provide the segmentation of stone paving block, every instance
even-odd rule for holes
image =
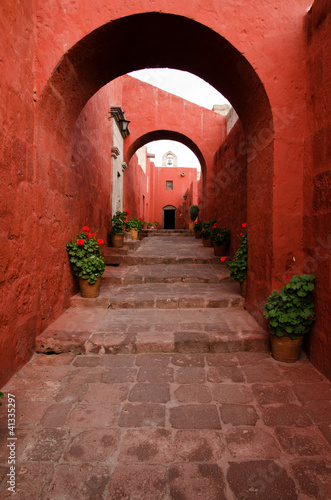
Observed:
[[[186,385],[181,385],[178,389],[174,391],[174,395],[177,400],[182,403],[207,403],[211,402],[212,398],[211,396],[209,387],[201,384],[184,384]]]
[[[312,401],[305,403],[304,407],[307,412],[315,423],[320,424],[324,423],[331,424],[331,400],[327,401]]]
[[[165,424],[165,406],[159,404],[141,403],[143,404],[136,403],[134,404],[125,404],[121,412],[119,420],[119,427],[163,427]]]
[[[55,353],[60,354],[64,353],[81,354],[85,354],[85,343],[91,335],[91,331],[74,331],[70,332],[66,331],[60,331],[46,330],[41,335],[36,338],[35,347],[37,353]]]
[[[273,427],[280,426],[290,426],[305,427],[311,425],[312,422],[306,411],[300,406],[295,404],[287,403],[289,404],[279,404],[276,406],[262,406],[261,408],[262,418],[265,424],[265,425]]]
[[[121,431],[118,429],[105,428],[103,429],[95,429],[81,432],[72,439],[68,445],[64,455],[64,460],[70,462],[100,462],[108,460],[117,451],[121,436]]]
[[[166,497],[166,468],[160,465],[149,465],[141,464],[137,465],[125,464],[117,467],[111,477],[111,480],[109,484],[108,494],[107,498],[111,499],[154,500],[164,500]]]
[[[136,335],[127,333],[96,333],[91,336],[86,343],[85,347],[86,353],[97,354],[118,354],[135,353],[135,347]]]
[[[78,367],[94,367],[100,364],[100,357],[98,356],[90,356],[86,355],[84,356],[76,356],[74,362],[73,361],[73,366]]]
[[[29,500],[40,498],[40,492],[47,487],[54,469],[54,464],[51,462],[45,462],[41,463],[35,462],[26,462],[24,463],[20,462],[17,469],[16,476],[16,485],[15,489],[16,493],[14,494],[7,489],[8,485],[7,483],[1,492],[1,485],[0,490],[1,499],[12,499],[16,497]],[[7,473],[7,469],[5,469],[6,475]],[[1,473],[0,475],[0,482],[1,480]]]
[[[110,470],[108,466],[104,466],[97,464],[86,464],[88,463],[78,464],[69,463],[57,465],[49,488],[43,493],[43,500],[67,499],[74,500],[103,500],[106,488],[110,478]]]
[[[331,388],[329,383],[319,383],[313,382],[315,383],[299,383],[293,385],[293,390],[298,399],[301,401],[330,400],[331,398]]]
[[[237,403],[251,403],[253,400],[253,395],[250,387],[246,385],[221,383],[212,385],[212,395],[214,400],[221,403],[228,403],[232,404]]]
[[[158,366],[152,365],[150,366],[140,366],[137,378],[138,382],[161,383],[174,382],[173,368],[165,366]]]
[[[170,358],[161,354],[140,354],[135,357],[135,365],[138,366],[145,366],[149,367],[153,366],[157,367],[158,366],[168,366],[170,362]]]
[[[223,366],[237,366],[238,364],[237,356],[233,354],[210,354],[206,359],[208,366],[212,366],[216,367]]]
[[[225,488],[225,483],[222,470],[216,463],[203,463],[201,464],[176,464],[169,468],[170,494],[172,499],[189,500],[197,499],[220,500],[227,500]]]
[[[316,370],[311,364],[307,363],[300,364],[291,364],[294,365],[290,367],[286,366],[282,366],[283,378],[292,382],[304,383],[315,382],[322,382],[326,381],[325,377]]]
[[[170,353],[174,352],[174,334],[170,333],[165,334],[163,333],[154,333],[147,332],[145,333],[138,333],[136,339],[136,343],[135,347],[137,353],[151,353],[155,352],[162,353]]]
[[[52,428],[63,427],[67,416],[69,412],[72,407],[72,402],[68,403],[53,404],[49,406],[40,421],[40,423],[43,427]]]
[[[180,430],[176,432],[174,440],[175,442],[175,451],[178,458],[186,462],[216,462],[221,459],[225,448],[224,439],[222,431],[212,430],[201,430],[195,429],[193,430]]]
[[[70,365],[75,356],[74,354],[64,353],[60,356],[56,354],[49,354],[39,353],[35,353],[29,362],[29,364],[33,364],[34,366],[38,365],[51,366],[66,365]]]
[[[47,402],[51,400],[57,392],[61,385],[61,381],[47,380],[38,380],[36,379],[33,383],[29,380],[15,376],[10,380],[10,392],[16,396],[17,400],[29,401],[34,403],[35,402]],[[8,391],[8,384],[2,388],[2,392],[7,393]]]
[[[119,412],[119,405],[87,404],[80,403],[75,405],[66,420],[66,426],[73,428],[84,428],[88,429],[93,428],[103,428],[116,425]]]
[[[63,383],[55,396],[54,400],[59,403],[74,403],[82,401],[85,397],[88,390],[88,385],[85,383]]]
[[[278,427],[275,430],[276,435],[282,447],[286,453],[294,455],[307,456],[312,456],[316,455],[325,456],[329,455],[331,461],[331,448],[326,444],[324,439],[318,432],[306,427],[302,428]]]
[[[118,354],[120,355],[112,356],[101,356],[100,359],[100,366],[105,367],[133,367],[135,360],[134,356],[130,355],[126,355]]]
[[[120,383],[113,384],[97,383],[90,383],[82,398],[86,403],[94,404],[94,403],[117,404],[121,403],[126,400],[129,392],[129,383],[120,384]]]
[[[279,445],[273,436],[268,432],[263,429],[257,428],[246,428],[238,427],[233,429],[227,430],[226,437],[227,448],[233,457],[239,460],[246,459],[276,459],[281,457],[281,450]]]
[[[207,334],[203,333],[195,332],[188,332],[176,332],[174,336],[175,351],[181,353],[202,353],[209,352],[210,348],[210,338]]]
[[[62,428],[46,428],[36,432],[27,439],[27,444],[19,460],[26,461],[44,462],[51,461],[55,462],[63,453],[68,437],[68,431]]]
[[[134,382],[137,374],[137,369],[133,368],[123,367],[120,369],[117,367],[111,367],[104,370],[101,376],[101,383],[119,383]]]
[[[161,403],[165,403],[170,400],[170,388],[169,384],[137,383],[131,390],[127,399],[132,402]]]
[[[234,426],[244,425],[248,425],[255,426],[259,418],[254,406],[250,405],[224,403],[220,405],[220,409],[221,417],[222,422],[226,424],[230,424]]]
[[[204,383],[206,380],[205,370],[203,368],[195,367],[182,367],[175,371],[175,381],[180,384],[191,384],[196,383],[194,384]]]
[[[69,384],[74,384],[72,385],[80,384],[96,382],[100,382],[101,374],[104,372],[98,367],[89,368],[85,367],[77,368],[72,371],[68,376],[65,382]]]
[[[258,403],[262,405],[267,405],[275,403],[291,403],[296,401],[295,397],[291,388],[287,385],[280,383],[273,384],[269,383],[267,384],[253,384],[252,388],[254,395]]]
[[[234,366],[221,366],[217,367],[213,366],[208,368],[207,376],[207,380],[214,383],[217,383],[230,381],[240,383],[245,382],[245,377],[243,372],[240,367]]]
[[[257,352],[253,353],[249,352],[238,352],[237,351],[236,356],[241,366],[242,365],[256,365],[261,363],[264,364],[270,362],[272,365],[274,361],[271,356],[270,351],[268,352]]]
[[[171,431],[161,428],[156,429],[150,429],[128,430],[125,434],[122,444],[119,459],[120,462],[131,463],[140,463],[144,462],[151,463],[168,463],[174,461],[174,445]]]
[[[279,367],[270,363],[263,364],[261,363],[256,365],[246,365],[242,367],[246,377],[248,383],[264,383],[269,382],[274,383],[284,381],[284,378]]]
[[[302,492],[307,495],[309,499],[327,500],[331,498],[331,462],[324,459],[316,459],[302,458],[296,460],[291,463],[291,471],[294,477],[300,486]]]
[[[16,404],[15,408],[16,412],[15,416],[16,420],[16,427],[21,428],[33,427],[37,421],[41,418],[45,411],[49,402],[50,401],[46,401],[40,402],[36,401],[32,402],[16,394]],[[4,406],[0,408],[0,412],[4,411]]]
[[[227,473],[227,480],[236,498],[240,499],[251,500],[261,499],[266,500],[293,500],[298,498],[294,481],[281,466],[271,460],[252,460],[239,463],[235,462],[231,462]]]
[[[70,371],[71,371],[71,367],[67,365],[47,366],[41,365],[43,366],[37,365],[27,364],[22,368],[21,373],[25,380],[32,382],[41,380],[46,381],[60,381],[65,378]]]
[[[171,356],[171,360],[172,364],[177,366],[186,367],[204,367],[205,365],[205,359],[204,355],[196,354],[190,355],[192,354],[185,355],[179,354]]]
[[[216,405],[207,404],[203,405],[193,404],[175,407],[169,409],[169,420],[172,427],[178,429],[220,429],[221,425],[219,416]]]

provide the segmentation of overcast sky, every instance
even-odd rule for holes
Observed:
[[[188,72],[165,68],[148,69],[131,72],[130,76],[134,77],[180,97],[211,110],[214,104],[221,104],[228,103],[225,97],[214,88],[200,78]],[[183,168],[188,167],[197,167],[200,171],[200,165],[196,157],[189,148],[180,143],[172,141],[156,141],[148,145],[148,151],[156,155],[155,160],[156,165],[161,166],[162,160],[162,156],[166,151],[170,150],[176,154],[178,158],[178,165]]]

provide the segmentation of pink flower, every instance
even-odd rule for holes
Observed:
[[[98,238],[97,243],[100,245],[104,244],[104,240],[103,239],[99,239]]]
[[[224,256],[223,257],[222,256],[220,260],[222,261],[220,262],[225,262],[226,261],[226,257]]]
[[[84,231],[88,232],[89,231],[89,227],[85,226],[81,229]]]
[[[82,239],[78,239],[77,242],[78,245],[83,246],[84,244],[84,240]]]

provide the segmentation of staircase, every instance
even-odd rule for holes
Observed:
[[[244,300],[240,293],[239,284],[231,281],[225,267],[213,253],[213,249],[203,247],[201,240],[197,240],[188,232],[180,234],[154,231],[160,237],[146,238],[136,244],[135,252],[129,253],[129,248],[116,256],[121,258],[121,265],[107,267],[103,278],[99,297],[91,299],[82,298],[79,293],[72,297],[70,309],[51,325],[37,338],[36,347],[37,352],[65,352],[102,354],[160,352],[164,353],[181,352],[189,353],[206,352],[268,351],[267,335],[244,308]],[[181,234],[188,234],[185,239]]]

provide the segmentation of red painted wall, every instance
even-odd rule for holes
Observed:
[[[303,271],[316,276],[316,285],[315,296],[317,321],[306,344],[308,349],[310,359],[324,373],[331,378],[331,340],[330,335],[331,313],[331,264],[330,260],[331,248],[331,126],[330,118],[331,110],[331,2],[316,0],[307,18],[307,109],[307,126],[304,180],[304,241],[305,257]]]

